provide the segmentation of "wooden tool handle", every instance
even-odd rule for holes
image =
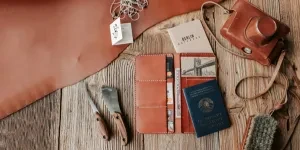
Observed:
[[[126,145],[128,142],[128,136],[127,132],[126,127],[122,118],[121,114],[117,113],[114,113],[113,116],[114,120],[117,125],[117,127],[121,135],[122,141],[122,145]]]
[[[108,129],[105,122],[102,118],[99,113],[96,112],[95,115],[96,113],[96,119],[98,123],[99,121],[100,128],[100,132],[102,136],[103,139],[107,141],[109,140],[109,134]]]

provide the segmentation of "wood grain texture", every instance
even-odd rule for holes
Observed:
[[[291,32],[287,38],[289,42],[288,45],[289,43],[290,50],[287,57],[288,57],[291,62],[295,65],[295,69],[298,76],[299,77],[300,70],[296,69],[300,67],[300,21],[298,18],[300,18],[299,13],[300,15],[299,5],[300,7],[300,2],[298,1],[283,1],[279,0],[280,8],[280,19],[287,24],[291,28]],[[292,101],[291,101],[289,106],[291,107],[288,112],[291,116],[289,118],[285,120],[286,122],[285,126],[286,125],[293,123],[294,119],[295,119],[294,116],[299,115],[300,111],[300,107],[299,100],[292,98]],[[300,149],[300,142],[299,144],[300,136],[300,129],[299,124],[295,132],[293,137],[291,140],[291,142],[287,148],[288,149]],[[300,93],[298,89],[298,94]],[[287,128],[283,128],[283,130],[285,129]]]
[[[227,107],[230,111],[230,116],[232,123],[232,127],[227,130],[221,131],[219,135],[220,145],[220,149],[225,150],[229,149],[234,150],[240,149],[243,135],[245,130],[246,125],[246,121],[249,116],[257,114],[264,113],[273,108],[273,103],[272,99],[274,99],[278,96],[277,92],[271,91],[266,97],[262,97],[252,101],[246,101],[238,98],[234,93],[235,87],[239,80],[247,76],[261,74],[267,75],[272,73],[272,70],[270,68],[262,66],[256,62],[243,59],[232,55],[226,52],[221,48],[217,46],[217,56],[220,64],[219,69],[219,82],[222,88],[224,94]],[[249,80],[240,86],[239,91],[243,95],[248,97],[255,94],[259,93],[262,89],[266,87],[267,82],[263,80]],[[272,16],[278,19],[279,10],[278,1],[270,0],[251,0],[252,3]],[[220,29],[227,19],[227,18],[220,9],[216,8],[216,28],[219,32]],[[217,36],[219,40],[220,38],[221,43],[227,47],[234,49],[229,43],[229,42],[222,37],[218,31]],[[233,5],[235,1],[227,1],[223,4],[228,8],[229,8]],[[229,140],[228,137],[233,137]]]
[[[59,135],[60,115],[60,111],[61,89],[51,94],[20,111],[0,121],[0,150],[49,150],[58,149]]]
[[[85,149],[127,149],[143,149],[143,136],[135,132],[134,131],[134,99],[133,95],[134,69],[134,56],[128,54],[121,56],[107,68],[85,80],[80,82],[77,84],[63,89],[62,102],[62,116],[60,149],[67,149],[77,150]],[[129,133],[130,137],[130,143],[126,146],[121,146],[121,137],[114,122],[113,116],[109,114],[108,110],[105,106],[101,95],[100,88],[97,93],[93,93],[95,98],[95,102],[101,114],[105,119],[109,128],[111,137],[109,142],[103,141],[98,131],[99,130],[99,126],[92,113],[92,110],[87,100],[87,93],[85,90],[85,83],[96,84],[100,86],[105,85],[119,88],[119,95],[121,108],[124,116],[125,124],[130,127]]]
[[[273,108],[276,101],[283,94],[278,87],[274,87],[270,92],[262,97],[252,101],[245,101],[235,96],[234,91],[235,86],[240,79],[248,75],[261,74],[270,75],[274,72],[272,68],[262,66],[255,62],[239,58],[226,52],[212,40],[212,36],[208,35],[211,45],[216,51],[219,64],[218,71],[218,80],[225,98],[226,105],[228,109],[232,125],[231,128],[197,139],[194,134],[156,135],[144,135],[140,134],[135,131],[134,109],[134,89],[135,71],[134,59],[136,55],[143,54],[172,53],[175,52],[167,32],[167,29],[188,21],[195,19],[200,19],[200,11],[196,11],[180,16],[174,17],[155,26],[144,32],[141,36],[120,55],[121,56],[106,68],[94,75],[72,86],[67,87],[48,96],[42,100],[5,119],[0,122],[0,150],[30,149],[63,150],[94,150],[98,149],[105,150],[117,150],[121,149],[140,150],[192,150],[196,149],[215,150],[238,150],[240,145],[248,117],[255,114],[264,113]],[[129,126],[130,143],[125,147],[121,145],[121,139],[117,127],[107,109],[104,105],[100,92],[93,93],[95,98],[95,102],[106,122],[109,128],[111,135],[110,141],[106,142],[102,140],[99,130],[99,126],[93,114],[87,99],[88,97],[85,87],[85,83],[111,86],[119,89],[120,103],[127,126]],[[290,26],[292,32],[287,38],[289,42],[289,51],[287,57],[295,66],[298,76],[300,76],[300,72],[296,69],[300,67],[300,2],[297,0],[251,0],[249,1],[272,16],[282,21]],[[279,137],[275,142],[280,145],[285,138],[290,125],[294,122],[295,118],[300,112],[300,100],[289,94],[289,104],[285,107],[283,111],[278,113],[276,117],[281,117],[280,122]],[[217,7],[212,7],[207,10],[206,17],[207,22],[215,35],[220,39],[221,43],[227,47],[234,48],[218,32],[228,17]],[[267,80],[249,80],[241,85],[239,92],[245,96],[249,96],[259,92],[267,85]],[[296,150],[300,149],[300,127],[297,127],[296,131],[287,149],[292,150]],[[227,0],[221,4],[228,8],[234,4],[235,0]],[[282,67],[282,72],[286,72],[286,68]],[[279,76],[278,80],[280,83],[281,79]]]

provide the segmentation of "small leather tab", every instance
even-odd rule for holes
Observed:
[[[123,146],[127,145],[128,141],[128,136],[126,128],[124,122],[120,113],[115,113],[111,116],[113,116],[114,120],[117,125],[117,127],[119,131],[120,135],[122,139],[121,138],[122,144],[123,145],[125,145]]]

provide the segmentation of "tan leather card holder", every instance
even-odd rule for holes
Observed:
[[[215,77],[179,77],[179,90],[180,94],[179,98],[175,96],[176,84],[176,78],[174,81],[173,88],[174,100],[173,107],[175,112],[172,117],[174,118],[174,131],[172,132],[168,131],[168,111],[170,107],[167,103],[167,81],[168,81],[166,73],[166,62],[167,56],[173,57],[174,61],[174,66],[175,70],[182,67],[180,62],[182,57],[202,57],[214,57],[214,54],[161,54],[159,55],[141,55],[136,58],[136,70],[135,103],[136,129],[140,133],[150,134],[159,133],[193,133],[194,129],[182,91],[184,88],[202,83],[211,80],[215,79]],[[180,100],[180,104],[175,103],[176,100]],[[176,108],[180,106],[180,109]]]

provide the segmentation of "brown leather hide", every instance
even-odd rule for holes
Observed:
[[[60,88],[73,84],[86,77],[100,70],[116,58],[128,45],[116,46],[111,46],[109,28],[109,24],[113,21],[109,10],[112,0],[1,0],[0,3],[0,106],[0,119],[4,118],[12,113],[17,111],[50,93]],[[140,13],[140,19],[132,24],[134,38],[137,38],[143,31],[157,23],[174,16],[199,9],[205,0],[149,0],[149,6]],[[217,2],[222,0],[213,0]]]

